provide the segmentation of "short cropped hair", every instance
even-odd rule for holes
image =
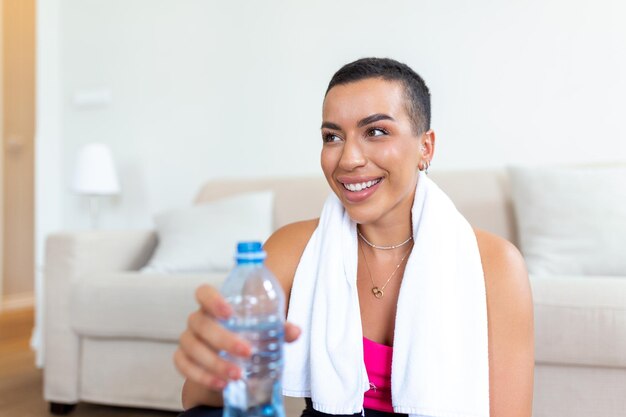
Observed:
[[[408,114],[411,120],[414,133],[418,135],[429,130],[431,117],[430,92],[423,79],[406,64],[387,58],[363,58],[345,65],[334,74],[326,90],[326,94],[335,86],[372,78],[381,78],[388,81],[400,81],[404,87]]]

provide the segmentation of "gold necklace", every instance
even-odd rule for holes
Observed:
[[[411,251],[411,248],[408,250],[397,265],[392,273],[387,280],[384,285],[380,288],[375,284],[366,258],[362,245],[359,245],[366,265],[366,267],[372,283],[372,288],[371,290],[375,298],[379,299],[384,296],[384,290],[387,285],[393,277],[399,268],[407,257]]]

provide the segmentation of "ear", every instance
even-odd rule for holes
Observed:
[[[422,159],[427,161],[431,164],[434,156],[435,146],[435,132],[431,129],[424,133],[423,134],[421,140],[422,144],[421,145]]]

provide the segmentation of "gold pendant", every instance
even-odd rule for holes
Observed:
[[[373,287],[372,290],[372,292],[377,299],[383,298],[384,292],[377,287]]]

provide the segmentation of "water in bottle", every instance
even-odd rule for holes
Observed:
[[[242,378],[228,383],[223,393],[224,401],[224,417],[285,417],[282,396],[281,380],[283,365],[284,323],[285,298],[282,288],[276,278],[263,264],[265,255],[260,242],[242,242],[237,245],[236,266],[227,278],[221,289],[222,294],[232,307],[233,313],[229,319],[221,322],[227,329],[237,333],[251,344],[252,352],[251,358],[244,359],[223,354],[227,360],[237,363],[242,370]]]

